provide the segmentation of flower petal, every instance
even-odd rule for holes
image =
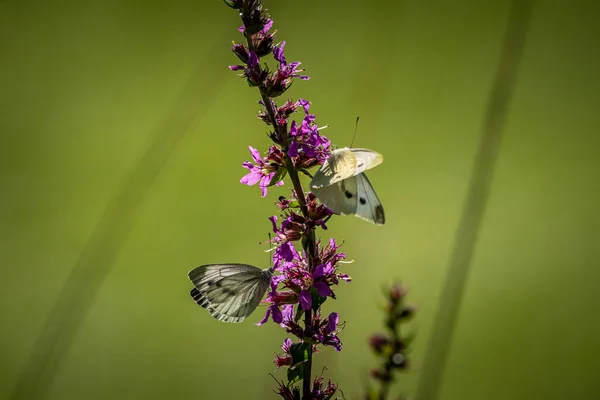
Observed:
[[[268,307],[265,316],[255,325],[260,326],[268,321],[269,317],[271,313],[271,307]]]
[[[300,305],[303,310],[307,310],[311,308],[312,304],[312,298],[309,291],[305,290],[302,290],[300,294]]]
[[[315,282],[314,286],[321,297],[325,297],[332,296],[333,292],[329,286],[324,282]]]
[[[273,322],[278,323],[276,324],[281,324],[283,320],[282,313],[280,309],[277,306],[273,305],[272,306],[272,318]]]
[[[242,177],[240,180],[241,183],[250,186],[254,185],[261,180],[261,175],[259,172],[255,171],[251,171],[251,172]]]
[[[257,149],[252,147],[253,146],[248,146],[249,149],[253,159],[254,159],[254,161],[258,163],[262,163],[263,161],[260,153]]]
[[[277,216],[273,216],[269,217],[270,222],[271,221],[274,234],[275,233],[280,233],[280,232],[277,226]]]
[[[298,155],[299,148],[298,143],[294,140],[293,140],[290,145],[288,149],[288,156],[291,158],[297,157]]]
[[[328,323],[326,329],[326,333],[329,334],[335,331],[336,328],[339,320],[339,314],[335,312],[333,312],[329,315],[328,319]]]
[[[277,250],[279,254],[284,260],[289,262],[293,260],[294,258],[295,253],[293,247],[293,246],[290,242],[286,242],[279,246]]]

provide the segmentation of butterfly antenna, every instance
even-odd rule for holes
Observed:
[[[356,137],[357,129],[359,120],[359,116],[357,116],[355,124],[355,128],[351,144],[350,143],[350,148],[354,147],[353,146],[354,141]]]

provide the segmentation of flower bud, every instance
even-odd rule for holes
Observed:
[[[382,334],[373,334],[369,339],[369,343],[374,352],[378,354],[381,354],[386,346],[390,343],[388,337]]]

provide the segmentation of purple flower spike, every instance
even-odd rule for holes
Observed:
[[[352,280],[339,270],[346,256],[334,239],[322,242],[320,229],[326,230],[331,220],[336,221],[332,211],[307,189],[300,177],[304,175],[311,176],[310,168],[322,166],[331,155],[333,147],[329,139],[320,133],[328,126],[318,126],[314,106],[305,98],[280,98],[296,79],[308,80],[300,61],[288,61],[285,53],[286,41],[275,41],[273,23],[261,0],[225,0],[241,17],[242,26],[237,28],[244,40],[230,48],[240,63],[229,67],[257,91],[260,108],[257,117],[267,125],[266,135],[273,142],[266,153],[249,145],[251,159],[241,164],[247,170],[240,181],[244,185],[260,187],[262,197],[267,196],[269,186],[281,186],[285,177],[289,179],[291,195],[281,196],[275,203],[277,214],[270,217],[273,234],[269,240],[273,266],[258,276],[259,272],[237,273],[235,268],[224,272],[219,276],[207,278],[204,286],[198,286],[191,292],[194,299],[213,314],[250,313],[250,309],[235,307],[240,302],[254,305],[266,288],[266,298],[262,300],[264,316],[256,325],[262,325],[271,320],[285,330],[290,337],[284,340],[279,353],[273,360],[277,368],[287,368],[287,381],[276,380],[279,387],[276,391],[284,400],[332,400],[338,389],[337,384],[311,372],[313,355],[319,353],[323,346],[330,346],[340,351],[343,344],[338,336],[342,329],[338,313],[323,314],[322,304],[331,298],[336,299],[335,289],[339,282]],[[412,308],[404,306],[393,313],[397,320],[410,318]],[[227,286],[219,285],[229,279],[238,290],[227,291]],[[403,300],[396,296],[398,304]]]

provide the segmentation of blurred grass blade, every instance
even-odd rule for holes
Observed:
[[[202,60],[175,101],[162,124],[150,133],[144,151],[130,171],[124,175],[116,192],[108,204],[99,222],[95,227],[80,256],[70,273],[21,373],[11,395],[11,399],[44,399],[48,394],[50,386],[68,355],[74,337],[83,319],[93,303],[95,297],[116,259],[131,230],[138,209],[162,169],[194,123],[210,108],[210,104],[227,81],[226,75],[228,70],[219,64]],[[215,43],[208,49],[207,57],[223,50],[221,39],[223,35],[215,34]]]
[[[445,284],[443,288],[428,345],[416,394],[416,400],[433,400],[438,398],[457,319],[482,217],[484,213],[504,125],[511,100],[533,8],[533,0],[513,0],[505,35],[492,88],[490,93],[479,146],[476,156],[463,210],[456,233],[453,251],[450,261]]]

